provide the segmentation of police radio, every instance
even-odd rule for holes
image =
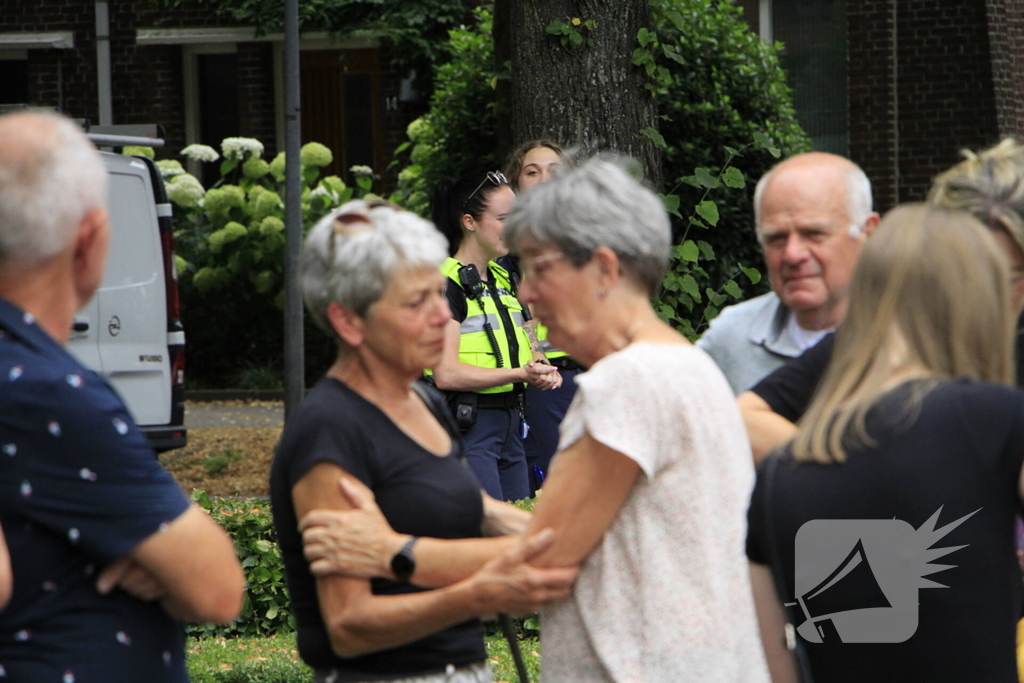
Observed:
[[[482,296],[484,291],[484,285],[475,264],[468,264],[461,267],[457,270],[460,283],[469,298],[476,300]]]

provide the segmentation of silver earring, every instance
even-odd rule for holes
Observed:
[[[598,297],[604,299],[607,293],[604,287],[600,287],[598,290]]]

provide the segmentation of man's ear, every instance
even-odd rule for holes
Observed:
[[[868,217],[865,222],[863,230],[865,237],[870,237],[880,222],[880,218],[878,213],[872,212]]]
[[[364,338],[365,322],[363,318],[350,309],[337,302],[331,302],[327,308],[327,317],[332,327],[335,331],[347,345],[354,348],[360,346],[363,342]]]
[[[79,224],[73,248],[72,261],[75,293],[80,307],[84,306],[92,297],[102,281],[105,270],[111,232],[108,220],[108,212],[102,209],[93,209],[88,211]]]

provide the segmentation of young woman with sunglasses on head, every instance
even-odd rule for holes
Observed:
[[[516,298],[513,277],[493,260],[508,253],[500,235],[515,196],[502,172],[475,172],[455,180],[443,179],[436,189],[433,206],[433,222],[448,239],[450,256],[441,267],[448,280],[448,298],[453,318],[446,326],[444,354],[432,372],[437,387],[447,392],[460,427],[464,432],[466,458],[487,493],[498,500],[514,500],[529,497],[530,489],[523,440],[528,430],[524,416],[523,390],[527,383],[541,389],[553,389],[561,385],[561,376],[553,366],[535,362],[523,324],[523,308]]]

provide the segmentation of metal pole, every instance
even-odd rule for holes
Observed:
[[[298,266],[302,235],[301,195],[302,189],[300,158],[300,86],[298,0],[285,0],[285,48],[284,53],[286,182],[285,186],[286,248],[284,271],[285,288],[284,353],[285,417],[299,405],[305,393],[304,374],[303,312],[298,280]]]
[[[112,106],[112,83],[110,40],[109,6],[106,0],[97,1],[95,7],[98,98],[99,125],[113,125]]]

